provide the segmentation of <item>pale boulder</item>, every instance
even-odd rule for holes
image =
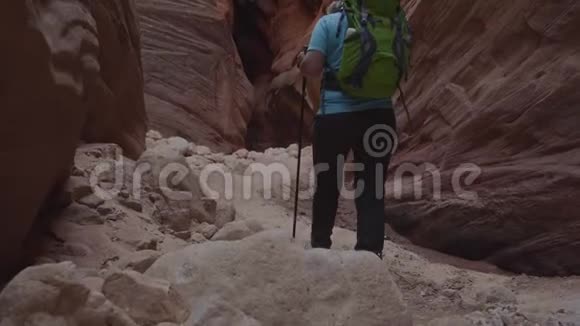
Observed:
[[[161,223],[167,225],[175,231],[184,231],[190,228],[192,221],[202,221],[210,219],[210,215],[203,206],[201,201],[203,194],[198,178],[189,167],[185,157],[176,150],[168,147],[161,146],[146,151],[139,160],[137,165],[147,171],[142,176],[144,183],[150,185],[154,191],[163,196],[156,204],[157,210],[152,214],[155,219]]]
[[[216,211],[214,224],[219,228],[221,228],[228,223],[233,222],[236,218],[236,210],[234,206],[230,204],[226,204],[222,207],[221,207]]]
[[[251,151],[248,154],[247,158],[251,160],[256,161],[260,160],[264,155],[265,154],[261,152]]]
[[[77,269],[75,265],[69,262],[43,265],[28,268],[16,276],[0,293],[0,325],[11,325],[50,326],[54,325],[89,326],[114,325],[119,326],[138,326],[123,310],[110,302],[100,293],[92,290],[84,284],[86,280],[84,273]]]
[[[221,153],[214,153],[207,156],[209,160],[210,160],[215,163],[223,163],[225,159],[225,154]]]
[[[249,166],[254,162],[252,160],[245,158],[241,158],[235,155],[228,155],[230,156],[225,156],[224,161],[225,166],[231,171],[236,174],[242,174],[240,175],[253,172],[250,170],[248,170]]]
[[[169,138],[161,139],[156,142],[154,148],[159,147],[167,147],[177,151],[178,152],[182,155],[185,155],[189,150],[190,145],[188,141],[185,139],[181,137],[171,137]]]
[[[197,155],[193,155],[186,158],[186,161],[189,167],[194,171],[200,171],[209,164],[213,163],[210,159],[203,156]]]
[[[156,141],[150,138],[146,138],[145,145],[146,145],[146,149],[150,149],[154,147],[155,147],[155,145]]]
[[[248,157],[249,151],[246,149],[241,149],[239,150],[235,151],[233,155],[241,159],[244,159]]]
[[[155,325],[162,322],[169,322],[180,323],[186,320],[189,315],[189,308],[185,303],[183,299],[168,282],[160,279],[156,279],[133,271],[124,271],[111,274],[105,281],[103,288],[103,292],[106,297],[124,310],[138,323],[145,326],[150,325]]]
[[[240,240],[256,233],[264,230],[263,226],[259,222],[255,220],[240,220],[238,221],[234,221],[226,224],[210,239],[217,241],[223,240],[228,241]]]
[[[485,288],[478,292],[476,296],[477,302],[481,304],[513,304],[517,303],[517,297],[513,291],[505,287],[493,286],[494,287]]]
[[[191,236],[190,241],[193,243],[200,243],[205,242],[208,240],[202,234],[198,233],[193,233]]]
[[[298,145],[296,144],[291,144],[287,149],[287,153],[291,156],[289,157],[294,157],[294,158],[298,157]]]
[[[157,191],[166,196],[171,194],[177,197],[182,197],[176,192],[181,191],[190,192],[192,196],[199,198],[201,194],[200,188],[196,178],[192,173],[188,173],[188,165],[184,156],[177,150],[170,147],[163,146],[159,146],[145,151],[138,161],[137,166],[144,171],[142,178]],[[169,177],[170,173],[183,172],[187,175],[174,183],[174,179]]]
[[[292,243],[287,233],[282,231],[267,231],[240,241],[209,242],[190,246],[163,256],[146,272],[148,276],[165,279],[180,286],[175,288],[184,297],[189,298],[191,306],[195,309],[208,303],[207,293],[234,308],[244,312],[263,325],[365,325],[369,326],[400,325],[412,325],[411,317],[401,298],[401,294],[384,263],[373,254],[349,251],[305,250],[303,243]],[[192,313],[188,324],[200,316]]]
[[[204,222],[194,227],[194,232],[200,233],[201,234],[207,239],[211,239],[218,231],[218,227],[212,224],[206,223],[208,222]]]
[[[211,151],[209,147],[200,145],[198,146],[197,146],[195,150],[195,154],[200,155],[206,156],[211,154]]]
[[[131,253],[127,256],[121,258],[115,265],[121,269],[130,269],[142,273],[144,272],[160,257],[162,253],[158,251],[154,250],[142,250]]]
[[[191,141],[188,145],[184,155],[187,157],[194,155],[195,151],[195,148],[198,146],[194,143],[191,143]]]
[[[264,151],[264,154],[268,156],[274,157],[284,154],[282,153],[286,153],[286,149],[284,148],[269,148]]]
[[[91,290],[94,291],[98,292],[102,292],[102,287],[104,283],[104,279],[100,277],[96,276],[86,276],[79,282]]]
[[[146,137],[151,139],[155,141],[160,140],[163,138],[163,137],[159,131],[154,130],[150,130],[146,133]]]
[[[228,155],[224,157],[224,163],[226,167],[230,170],[234,170],[236,166],[239,159],[237,156],[232,155]]]
[[[188,325],[195,326],[222,326],[226,325],[245,326],[262,326],[262,324],[225,301],[220,299],[217,297],[210,296],[204,300],[205,304],[196,306],[192,313],[192,317],[188,321]]]
[[[289,154],[285,151],[280,153],[279,153],[272,156],[265,155],[259,163],[267,164],[266,165],[274,163],[281,163],[287,165],[291,158]]]
[[[302,156],[305,157],[312,157],[313,155],[313,150],[312,146],[307,146],[302,149]]]
[[[216,225],[218,229],[223,227],[226,224],[235,220],[236,216],[236,211],[234,207],[231,203],[223,202],[218,203],[218,201],[214,199],[210,198],[202,198],[202,204],[204,208],[207,213],[207,218],[199,221],[200,222],[206,222],[210,224]]]

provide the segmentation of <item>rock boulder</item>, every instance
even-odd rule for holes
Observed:
[[[287,233],[280,231],[266,231],[240,241],[204,242],[163,256],[145,273],[149,276],[164,279],[179,285],[175,288],[182,296],[190,299],[193,307],[206,307],[210,301],[214,305],[227,306],[223,313],[233,320],[245,320],[244,325],[255,325],[248,316],[265,325],[320,325],[324,324],[343,325],[412,325],[411,317],[402,300],[400,292],[382,261],[372,254],[365,253],[317,250],[304,251],[303,244],[291,243]],[[201,318],[192,312],[191,318]],[[240,313],[248,314],[245,318]]]
[[[37,326],[54,325],[97,326],[109,324],[123,326],[138,326],[121,308],[116,306],[104,297],[102,293],[93,291],[84,284],[84,280],[91,277],[78,270],[72,263],[66,262],[64,263],[43,265],[26,269],[11,281],[0,293],[0,325],[28,325]]]

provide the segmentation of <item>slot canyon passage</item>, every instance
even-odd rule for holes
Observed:
[[[573,0],[402,1],[414,32],[412,71],[403,85],[412,120],[408,120],[395,97],[400,142],[390,169],[385,204],[387,235],[383,261],[368,253],[354,252],[356,213],[351,200],[341,199],[332,250],[308,249],[312,182],[312,128],[319,95],[317,81],[308,81],[303,135],[299,135],[302,78],[294,61],[330,0],[4,0],[0,2],[0,39],[5,46],[0,53],[0,262],[0,325],[154,325],[263,325],[580,325],[580,128],[580,42],[576,34],[580,26],[580,2]],[[247,168],[254,166],[282,168],[289,173],[268,183]],[[292,241],[293,193],[297,177],[301,195],[296,239]],[[304,140],[302,170],[297,174],[298,136]]]

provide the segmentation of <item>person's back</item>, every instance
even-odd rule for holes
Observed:
[[[313,218],[311,242],[313,248],[331,248],[331,236],[338,204],[338,199],[342,185],[344,163],[348,152],[352,150],[357,164],[355,199],[357,210],[357,243],[355,249],[370,251],[382,256],[384,237],[384,185],[392,148],[396,139],[395,131],[396,121],[390,98],[377,99],[357,98],[349,95],[341,89],[334,77],[341,64],[344,42],[349,31],[347,20],[339,12],[322,17],[315,26],[306,55],[301,64],[301,71],[306,76],[315,78],[323,74],[320,109],[315,119],[313,143],[316,178],[316,188],[313,204]],[[377,150],[374,146],[376,132],[382,133],[380,137],[390,137],[386,140],[391,146],[385,150]]]
[[[345,39],[348,32],[348,23],[346,18],[341,18],[342,14],[340,12],[329,14],[321,18],[313,31],[308,49],[308,51],[317,51],[322,53],[326,56],[325,74],[337,72],[341,64],[343,48]],[[363,111],[368,109],[379,108],[390,109],[392,106],[390,98],[379,99],[381,100],[355,98],[347,94],[334,85],[336,81],[332,80],[328,80],[328,76],[324,76],[327,78],[326,83],[326,88],[321,89],[321,100],[319,114],[328,114],[358,111]]]

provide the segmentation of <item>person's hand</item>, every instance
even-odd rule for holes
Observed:
[[[305,55],[305,54],[302,50],[297,56],[295,60],[296,64],[297,67],[300,68],[304,59]]]
[[[294,64],[295,65],[300,68],[300,66],[301,66],[305,56],[307,48],[308,47],[304,46],[301,51],[301,52],[298,53],[295,59]]]

